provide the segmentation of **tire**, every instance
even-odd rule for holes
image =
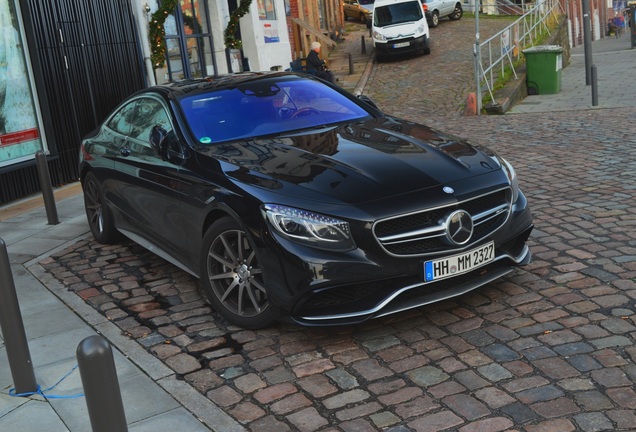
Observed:
[[[246,329],[256,329],[270,326],[275,320],[275,308],[270,304],[266,289],[263,283],[261,269],[252,242],[238,223],[230,217],[224,217],[215,222],[204,236],[201,254],[201,280],[204,292],[210,302],[217,312],[231,323]]]
[[[361,23],[366,24],[367,19],[365,14],[364,13],[360,13],[359,19]]]
[[[433,11],[432,14],[430,23],[429,27],[434,28],[438,26],[439,24],[439,12],[437,11]]]
[[[103,244],[109,244],[116,243],[120,236],[114,224],[114,219],[110,210],[105,203],[101,186],[95,175],[91,172],[86,174],[82,185],[84,196],[84,203],[89,227],[96,241]]]
[[[422,50],[422,55],[429,55],[431,52],[430,40],[428,40],[426,41],[426,45]]]
[[[449,19],[452,20],[460,20],[463,15],[463,10],[460,3],[455,4],[455,8],[452,14],[449,15]]]

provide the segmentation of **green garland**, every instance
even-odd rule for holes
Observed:
[[[239,21],[243,16],[249,12],[249,8],[252,4],[252,0],[242,0],[238,8],[231,14],[230,19],[226,28],[224,32],[224,39],[226,47],[230,49],[242,49],[242,41],[236,37],[237,29],[238,31]]]
[[[156,12],[152,14],[149,26],[149,37],[151,49],[151,60],[155,69],[163,67],[165,64],[166,53],[165,30],[164,25],[167,18],[175,9],[178,3],[178,0],[165,0],[161,2],[161,7]]]

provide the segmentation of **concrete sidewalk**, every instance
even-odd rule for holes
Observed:
[[[68,292],[38,264],[49,255],[90,235],[83,208],[83,196],[77,183],[57,192],[66,198],[56,199],[60,225],[49,225],[45,211],[36,198],[18,203],[0,210],[0,236],[6,244],[37,384],[43,389],[53,386],[69,372],[67,377],[54,388],[44,392],[44,396],[18,397],[8,396],[13,386],[12,375],[8,365],[4,338],[0,339],[0,431],[87,431],[92,429],[84,397],[66,398],[83,392],[79,370],[75,369],[77,345],[86,337],[99,333],[111,342],[127,421],[131,431],[171,431],[179,429],[191,431],[240,431],[244,429],[224,413],[209,400],[188,385],[175,379],[173,372],[134,341],[122,335],[121,330],[72,292]],[[16,207],[25,211],[14,215]]]
[[[346,25],[346,32],[344,35],[344,40],[338,42],[338,45],[328,55],[327,61],[329,67],[337,78],[337,84],[346,90],[356,95],[358,95],[362,93],[372,69],[374,59],[373,52],[373,43],[365,24],[353,21],[348,21]]]
[[[598,105],[594,106],[592,96],[592,85],[586,85],[585,59],[584,45],[578,45],[571,50],[571,63],[561,71],[561,91],[556,94],[535,95],[527,97],[509,110],[506,114],[517,114],[526,113],[626,107],[636,107],[636,85],[634,85],[634,72],[636,65],[636,49],[631,49],[631,42],[628,34],[621,38],[607,37],[592,43],[592,65],[596,65],[597,73],[597,85]]]

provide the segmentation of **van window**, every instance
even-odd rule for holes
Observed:
[[[374,23],[377,27],[381,27],[403,23],[417,21],[423,18],[422,9],[419,1],[412,1],[410,2],[397,3],[384,6],[376,7],[374,13]]]

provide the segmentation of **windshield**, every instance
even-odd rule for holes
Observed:
[[[373,5],[375,0],[359,0],[359,4],[362,5]]]
[[[374,19],[376,27],[383,27],[408,22],[417,21],[423,18],[421,5],[419,1],[408,2],[392,4],[375,8],[374,15]]]
[[[371,114],[357,103],[318,80],[281,77],[250,81],[228,89],[214,90],[181,99],[180,104],[192,133],[200,144],[207,145],[225,141],[284,133],[300,129],[317,127],[368,118]]]

